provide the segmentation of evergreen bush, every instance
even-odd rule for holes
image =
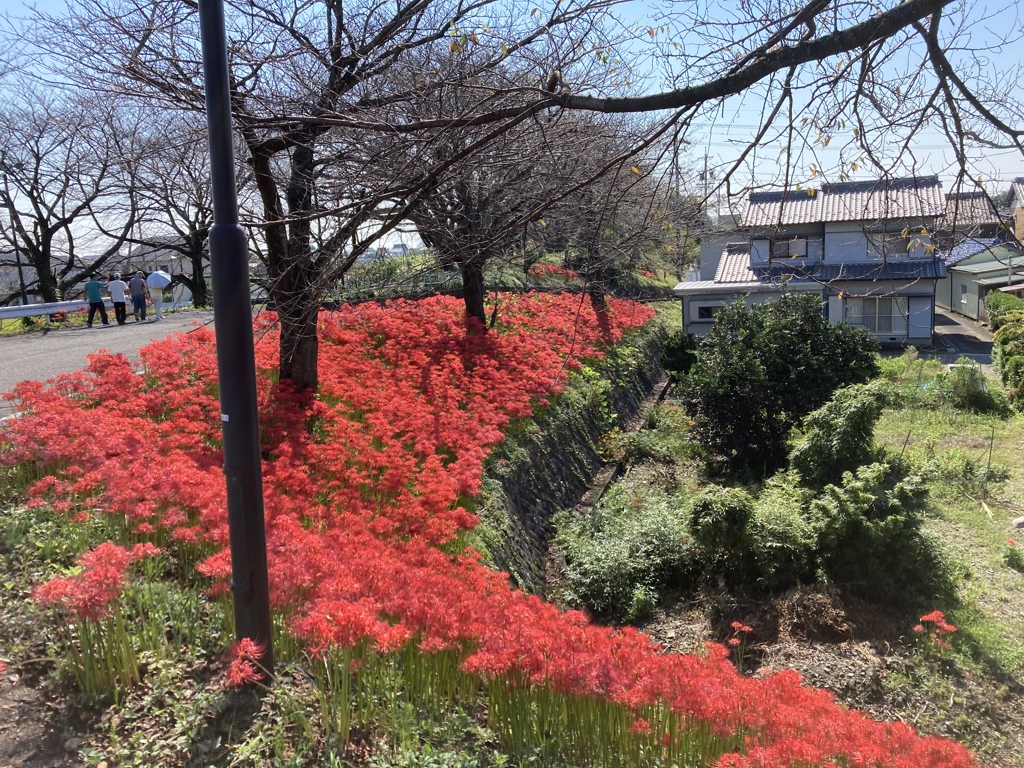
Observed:
[[[710,457],[720,457],[731,471],[763,477],[771,474],[785,463],[787,435],[805,415],[824,404],[838,387],[867,381],[878,372],[876,338],[844,324],[830,325],[823,315],[819,296],[785,293],[778,300],[747,307],[741,301],[723,308],[698,350],[698,359],[681,386],[681,398],[694,422],[693,435]]]
[[[998,291],[992,291],[987,294],[984,301],[989,325],[994,331],[999,329],[1004,324],[1006,315],[1011,312],[1024,310],[1024,301],[1016,296]]]
[[[820,580],[841,585],[862,596],[887,602],[907,604],[930,604],[938,600],[954,600],[955,592],[951,566],[935,540],[922,531],[922,514],[927,504],[928,490],[919,477],[907,474],[901,462],[893,460],[866,465],[845,474],[841,484],[828,486],[810,505],[809,513],[816,540],[815,546]]]
[[[933,382],[932,394],[942,404],[950,406],[956,409],[978,413],[992,413],[1001,414],[1007,411],[1007,403],[1002,391],[988,387],[980,367],[969,358],[960,358],[947,372],[936,376]]]
[[[688,372],[697,359],[697,341],[694,334],[679,331],[668,336],[662,345],[661,361],[664,368],[674,374],[677,379]]]
[[[829,484],[841,482],[844,473],[854,471],[860,466],[871,463],[877,457],[873,439],[874,429],[881,412],[886,389],[882,384],[852,386],[839,390],[829,402],[806,417],[803,424],[804,440],[790,455],[790,467],[800,473],[804,483],[811,487],[820,489]]]

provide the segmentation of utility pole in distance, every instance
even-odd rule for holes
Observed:
[[[220,396],[232,568],[232,584],[236,637],[254,639],[264,650],[259,663],[269,675],[273,672],[272,626],[269,602],[266,546],[250,290],[246,236],[239,223],[232,137],[229,79],[223,0],[199,0],[213,200],[214,222],[209,239]]]

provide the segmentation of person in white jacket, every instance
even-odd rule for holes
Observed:
[[[171,282],[173,278],[159,267],[147,277],[146,281],[149,291],[155,314],[155,321],[162,320],[162,303],[163,291]]]
[[[111,280],[107,286],[114,308],[116,321],[118,325],[125,325],[126,321],[126,304],[129,287],[121,278],[121,273],[114,273]]]

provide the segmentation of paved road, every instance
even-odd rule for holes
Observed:
[[[132,359],[139,349],[154,340],[161,339],[175,332],[190,330],[198,325],[213,324],[212,310],[165,314],[162,320],[136,323],[129,319],[127,325],[103,327],[97,323],[93,328],[62,328],[50,331],[0,338],[0,392],[10,391],[18,382],[26,380],[46,380],[64,372],[72,372],[85,366],[88,354],[104,349],[114,353],[125,353]],[[4,400],[0,405],[0,416],[9,412],[9,407]]]
[[[991,333],[988,328],[970,319],[952,312],[936,308],[935,313],[935,341],[938,346],[945,346],[949,354],[957,356],[966,356],[985,366],[991,366],[993,341]]]

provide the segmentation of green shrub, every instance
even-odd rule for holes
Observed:
[[[1012,295],[998,291],[988,292],[985,298],[985,304],[989,325],[995,331],[1004,324],[1005,315],[1013,311],[1024,310],[1024,300]]]
[[[1008,539],[1006,545],[1003,556],[1004,563],[1009,567],[1021,573],[1024,573],[1024,547],[1018,542],[1013,539]]]
[[[812,494],[800,486],[796,474],[786,473],[771,478],[756,499],[742,489],[713,486],[704,490],[691,501],[690,526],[702,580],[712,582],[721,577],[732,586],[746,586],[772,590],[784,588],[814,576],[814,533],[804,512]]]
[[[645,584],[641,584],[634,589],[632,601],[626,615],[626,619],[630,622],[636,622],[641,621],[649,617],[657,603],[659,596],[657,591],[652,587]]]
[[[813,579],[815,571],[814,532],[805,512],[812,494],[800,485],[799,478],[795,473],[783,473],[769,479],[756,499],[748,536],[755,583],[766,590],[779,590]]]
[[[565,513],[556,519],[557,532],[555,543],[566,559],[566,598],[569,603],[584,607],[598,615],[615,618],[639,618],[653,607],[662,589],[680,585],[690,578],[690,548],[682,503],[664,492],[631,497],[619,486],[613,486],[588,518],[571,518]]]
[[[898,357],[887,356],[879,359],[879,377],[894,383],[899,383],[911,376],[913,372],[919,369],[919,353],[916,347],[910,346]]]
[[[763,477],[772,474],[785,461],[787,436],[805,415],[824,404],[838,387],[866,382],[877,373],[877,339],[844,324],[830,325],[822,314],[820,297],[785,293],[778,300],[748,307],[739,302],[723,307],[698,350],[698,360],[682,383],[680,396],[693,420],[693,434],[709,456],[721,457],[730,470]]]
[[[1002,358],[1000,362],[1001,372],[1004,385],[1007,386],[1007,398],[1010,403],[1019,408],[1024,401],[1024,392],[1022,388],[1024,384],[1024,354],[1010,357]]]
[[[599,447],[603,458],[610,462],[630,464],[646,460],[662,463],[682,462],[695,457],[700,448],[690,440],[688,435],[692,424],[681,407],[670,403],[660,403],[646,413],[644,429],[633,432],[624,432],[614,428],[602,436]]]
[[[873,437],[875,425],[881,413],[884,396],[883,385],[853,385],[838,391],[829,402],[806,417],[803,423],[804,440],[790,455],[790,467],[798,472],[808,486],[820,489],[829,484],[840,482],[845,472],[855,471],[859,466],[871,463],[877,457]]]
[[[914,457],[918,464],[917,470],[925,481],[947,484],[968,493],[976,493],[986,484],[1003,482],[1009,478],[1009,469],[1000,465],[990,465],[981,457],[974,457],[962,448],[953,448],[938,454],[927,450],[923,459]]]
[[[754,514],[754,498],[743,489],[712,486],[700,492],[691,501],[689,520],[690,531],[697,550],[699,563],[704,574],[708,576],[724,575],[731,583],[747,583],[750,579],[753,565],[749,526]]]
[[[694,334],[679,331],[667,337],[662,345],[661,362],[664,368],[677,376],[688,373],[690,369],[697,359],[697,341]]]
[[[955,594],[950,566],[934,539],[922,531],[922,512],[927,503],[928,493],[920,478],[907,475],[899,462],[890,460],[861,467],[854,473],[845,473],[841,485],[830,485],[810,506],[811,523],[815,532],[819,577],[822,581],[841,584],[856,593],[872,599],[905,604],[931,604],[940,599],[952,600]]]
[[[1000,357],[1012,357],[1024,354],[1024,312],[1015,312],[1006,314],[1006,321],[994,334],[994,343]]]
[[[980,367],[968,358],[960,358],[948,371],[935,377],[932,388],[933,397],[941,403],[960,410],[982,413],[1004,414],[1008,409],[1006,399],[1001,391],[988,386]]]

